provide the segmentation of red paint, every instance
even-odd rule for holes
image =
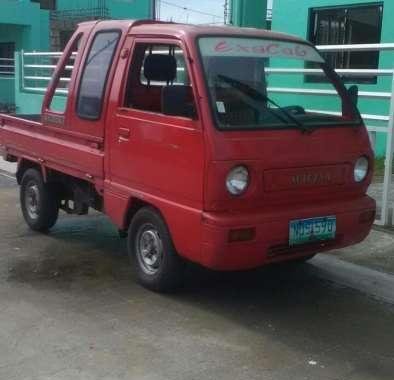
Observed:
[[[253,267],[274,261],[285,260],[320,251],[347,246],[363,240],[370,231],[376,203],[365,194],[373,173],[359,185],[353,181],[353,165],[362,154],[369,157],[372,163],[373,155],[365,126],[317,129],[312,135],[303,134],[297,129],[238,132],[220,132],[214,127],[200,61],[195,41],[199,35],[259,37],[280,41],[284,36],[266,31],[190,26],[161,23],[122,21],[81,23],[75,35],[83,34],[79,45],[82,53],[77,58],[70,86],[66,112],[62,114],[49,110],[49,103],[54,91],[54,82],[61,74],[60,68],[72,46],[72,40],[68,45],[43,102],[42,123],[0,114],[0,146],[3,153],[17,158],[40,162],[45,169],[51,169],[92,182],[103,199],[104,211],[119,228],[126,228],[128,212],[135,202],[142,201],[152,205],[160,211],[166,221],[179,254],[191,260],[216,269],[240,269]],[[137,41],[160,43],[175,43],[184,49],[197,105],[198,118],[194,120],[123,107],[122,100],[127,80],[127,70]],[[75,112],[77,91],[89,48],[96,31],[116,28],[122,32],[109,75],[101,118],[96,121],[82,120]],[[288,225],[290,220],[327,215],[337,215],[337,239],[323,246],[313,246],[288,249]],[[245,194],[239,197],[230,196],[225,187],[225,180],[229,170],[239,164],[247,165],[252,180]],[[137,83],[132,83],[141,104],[158,105],[160,93],[148,93]],[[230,230],[253,230],[250,241],[230,241]],[[215,49],[225,52],[232,48],[224,39]],[[299,48],[285,54],[303,56],[303,50]],[[279,45],[272,44],[264,48],[274,54]],[[302,44],[301,40],[288,36],[286,40]]]

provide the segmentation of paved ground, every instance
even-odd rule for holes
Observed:
[[[367,239],[356,249],[353,247],[332,252],[333,254],[342,259],[352,263],[375,269],[380,271],[389,273],[394,275],[394,230],[381,229],[375,228]]]
[[[168,296],[154,294],[136,285],[126,257],[124,242],[118,239],[116,231],[105,217],[97,215],[79,218],[62,217],[51,234],[41,235],[28,231],[19,212],[17,188],[12,178],[0,176],[0,379],[10,380],[117,379],[153,380],[232,379],[296,380],[300,379],[339,380],[393,380],[394,374],[394,306],[371,297],[368,286],[358,291],[343,285],[335,267],[340,261],[334,259],[333,264],[323,264],[328,256],[319,256],[312,263],[296,267],[280,266],[247,273],[217,274],[194,267],[190,268],[185,288],[176,295]],[[370,251],[370,257],[393,247],[390,235],[375,231],[371,239],[380,240],[375,248],[372,240],[355,248],[347,250],[344,257],[356,263],[366,264],[362,256]],[[352,277],[356,290],[359,265],[347,264],[344,277]],[[377,261],[374,268],[390,271],[391,265],[382,265]],[[392,276],[387,277],[388,284],[394,281]]]
[[[0,156],[0,170],[11,173],[15,173],[16,171],[17,166],[16,163],[10,163],[6,161],[4,161]]]

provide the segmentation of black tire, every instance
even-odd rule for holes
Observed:
[[[154,209],[150,207],[144,207],[137,212],[133,218],[129,227],[128,238],[128,251],[131,262],[135,270],[137,277],[139,283],[149,289],[158,292],[170,292],[175,290],[182,284],[184,269],[184,262],[176,251],[166,224],[160,214]]]
[[[54,226],[57,220],[59,211],[59,204],[55,192],[49,184],[45,183],[41,174],[37,169],[28,169],[24,174],[21,182],[20,193],[20,200],[22,212],[25,220],[28,225],[32,230],[42,232],[47,232],[50,228]]]

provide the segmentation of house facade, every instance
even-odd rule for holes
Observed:
[[[231,0],[228,4],[230,5],[231,21],[233,25],[244,27],[266,28],[267,24],[267,0]]]
[[[48,48],[49,44],[49,39],[48,35],[49,23],[48,11],[42,11],[39,4],[34,3],[30,1],[8,1],[2,0],[0,3],[0,98],[0,110],[14,102],[13,59],[15,50],[27,49],[31,50]]]
[[[78,23],[82,21],[99,19],[152,18],[154,9],[154,2],[150,0],[0,0],[0,110],[6,106],[14,103],[15,93],[13,75],[13,66],[14,51],[24,50],[29,51],[35,50],[42,51],[58,51],[63,49],[73,31]]]

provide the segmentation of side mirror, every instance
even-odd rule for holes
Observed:
[[[348,90],[347,89],[351,101],[356,107],[358,103],[358,92],[359,90],[357,85],[353,85],[351,86],[350,86]]]
[[[173,86],[166,86],[162,88],[162,95],[161,99],[162,105],[162,110],[163,114],[173,116],[178,116],[196,119],[196,110],[194,105],[192,89],[190,86]]]

